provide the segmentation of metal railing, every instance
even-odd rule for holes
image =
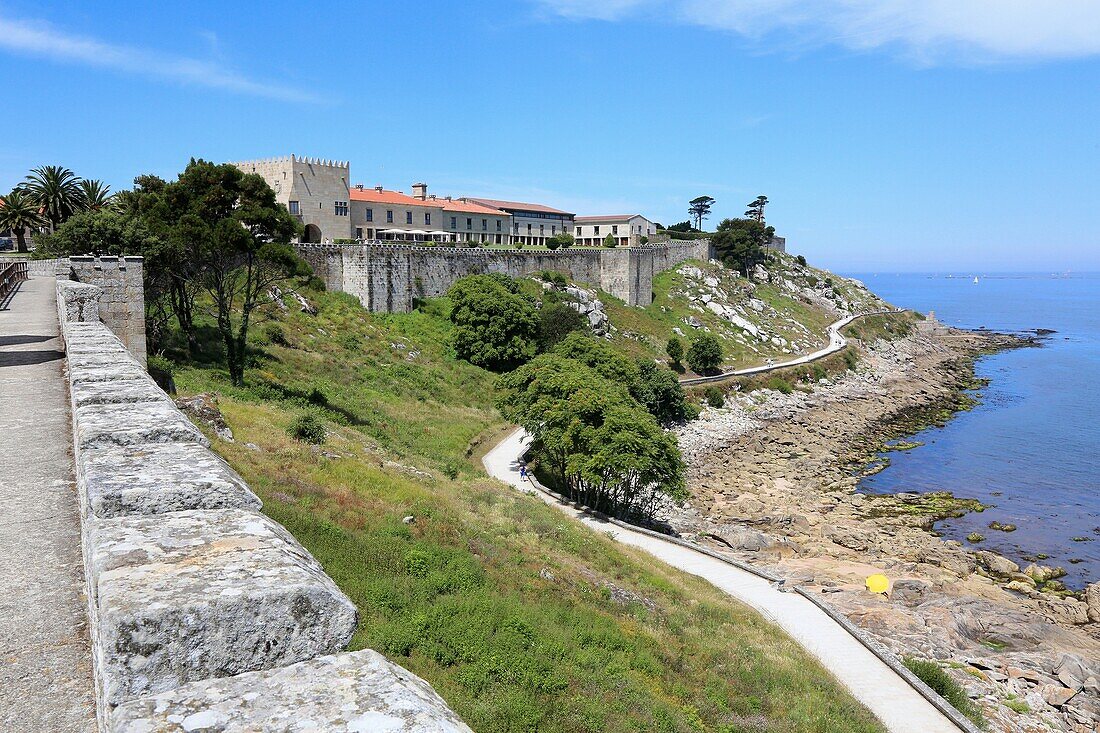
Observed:
[[[14,291],[18,284],[28,279],[28,263],[24,259],[6,264],[0,265],[0,303],[4,302]]]

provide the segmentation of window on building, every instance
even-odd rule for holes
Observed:
[[[612,233],[614,234],[618,234],[618,226],[616,225],[612,225]]]
[[[348,216],[348,202],[344,201],[335,201],[334,204],[334,212],[336,216]]]
[[[556,235],[556,225],[553,225],[552,228],[552,235]]]
[[[529,223],[527,225],[527,232],[529,236],[532,232],[532,229],[533,225]]]
[[[363,239],[363,229],[359,227],[358,226],[355,230],[355,235],[356,239],[361,240]]]
[[[481,221],[481,225],[482,231],[487,231],[488,229],[488,220],[483,218]]]
[[[466,220],[466,224],[467,230],[472,230],[472,218],[467,218]]]
[[[518,234],[520,229],[519,230],[519,225],[518,223],[514,223],[514,234]]]
[[[501,230],[502,232],[502,221],[498,219],[496,221],[496,231],[500,232]],[[498,242],[496,243],[499,243],[499,238],[498,236]]]
[[[425,212],[424,219],[424,221],[425,225],[431,225],[431,216],[430,212]]]
[[[595,236],[599,236],[600,225],[594,225],[593,228],[593,235]]]
[[[411,225],[413,223],[412,218],[412,212],[410,211],[406,211],[406,223],[407,225]]]
[[[386,215],[386,222],[389,223],[393,223],[394,221],[394,214],[392,210],[387,210]]]
[[[300,215],[300,205],[299,201],[289,201],[288,204],[289,212],[293,215]]]
[[[450,219],[450,228],[453,229],[457,229],[457,217],[455,216],[451,216]]]
[[[367,222],[373,222],[373,209],[367,207],[365,217]]]

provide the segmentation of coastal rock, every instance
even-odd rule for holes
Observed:
[[[1073,654],[1063,654],[1055,665],[1053,671],[1058,680],[1066,687],[1075,690],[1081,690],[1087,681],[1093,674],[1083,658]]]
[[[1039,692],[1045,702],[1053,707],[1060,707],[1066,704],[1077,694],[1076,691],[1057,685],[1044,685],[1039,688]]]
[[[1088,623],[1088,608],[1085,603],[1070,599],[1060,599],[1056,597],[1050,597],[1046,594],[1040,594],[1035,597],[1042,611],[1054,622],[1075,625]]]
[[[975,554],[980,565],[987,570],[997,575],[1010,576],[1020,572],[1019,566],[1014,562],[996,553],[988,551],[980,551]]]
[[[1095,582],[1088,585],[1085,594],[1088,611],[1088,620],[1094,623],[1100,623],[1100,582]]]

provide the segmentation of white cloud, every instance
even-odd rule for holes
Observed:
[[[183,84],[224,90],[230,92],[291,102],[316,101],[313,95],[288,87],[255,81],[212,62],[193,58],[168,55],[132,47],[112,44],[90,38],[67,34],[43,23],[10,19],[0,17],[0,49],[16,54],[35,56],[61,62],[73,63],[168,79]]]
[[[885,50],[926,64],[957,61],[980,62],[1074,58],[1100,54],[1100,3],[1095,0],[812,0],[619,0],[588,3],[578,0],[537,0],[544,8],[564,17],[615,20],[636,16],[663,19],[736,33],[745,39],[774,47],[837,45],[856,51]]]

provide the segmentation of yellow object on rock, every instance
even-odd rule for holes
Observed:
[[[869,576],[866,580],[866,586],[869,591],[876,594],[885,593],[889,590],[890,582],[886,576],[881,574],[876,574]]]

